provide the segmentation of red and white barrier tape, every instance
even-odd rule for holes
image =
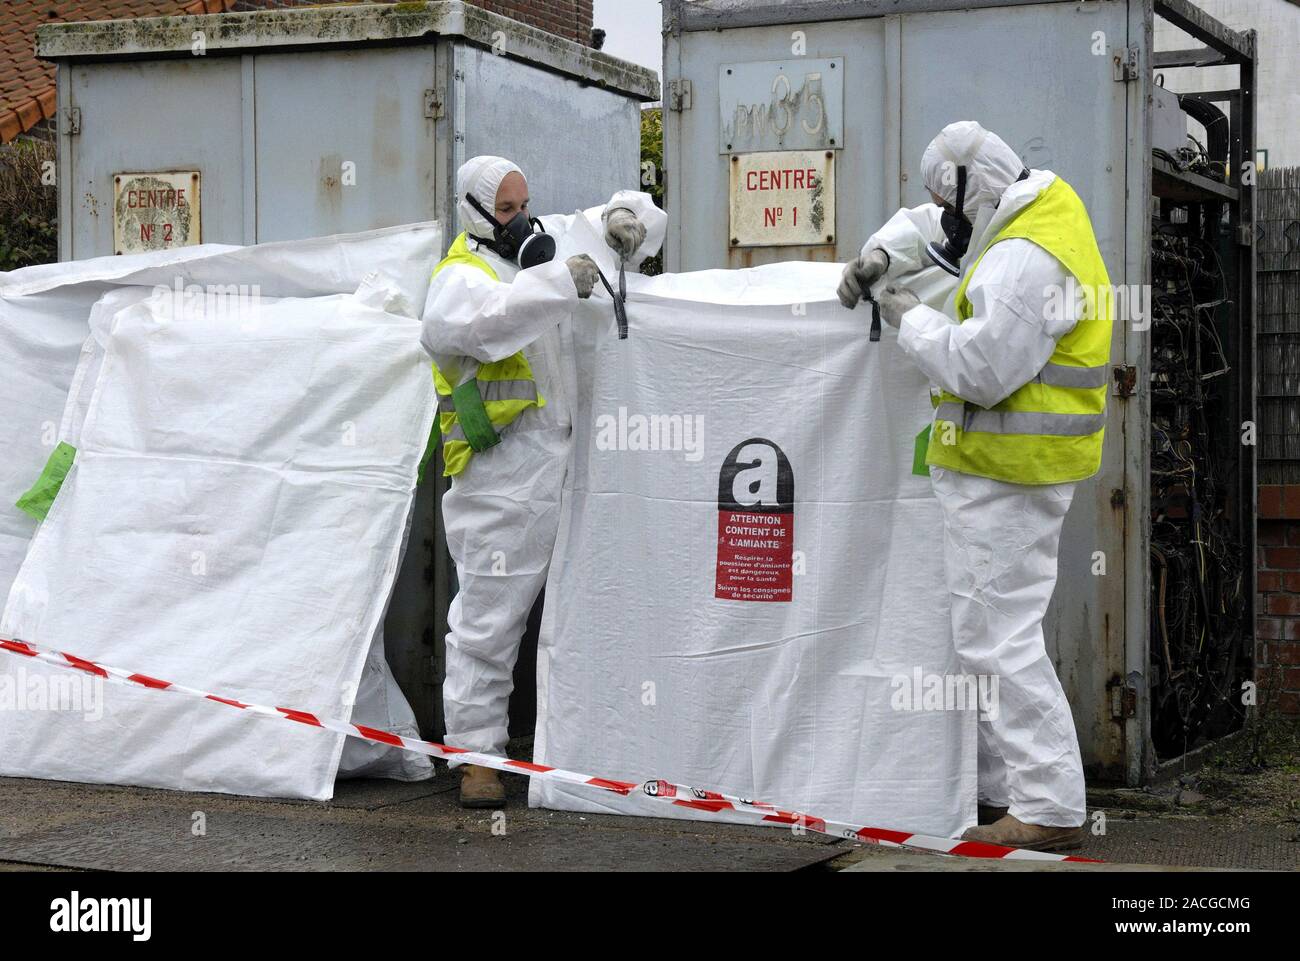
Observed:
[[[278,718],[430,756],[609,792],[626,796],[634,791],[706,814],[726,812],[747,817],[757,824],[797,826],[813,832],[870,843],[973,858],[1099,863],[1092,859],[851,824],[781,809],[767,803],[699,789],[659,779],[637,782],[617,781],[400,736],[387,731],[319,717],[304,711],[252,704],[91,661],[24,642],[0,639],[0,649],[61,667],[78,670],[113,681],[215,702],[254,714]]]

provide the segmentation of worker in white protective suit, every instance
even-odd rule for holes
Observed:
[[[434,359],[446,475],[452,482],[442,501],[445,534],[460,588],[449,609],[444,691],[447,744],[498,756],[505,753],[513,671],[529,613],[545,582],[556,534],[571,431],[571,350],[566,350],[568,322],[580,298],[590,297],[600,275],[593,260],[584,255],[553,261],[557,242],[581,215],[634,270],[660,248],[666,233],[666,216],[646,193],[617,192],[606,205],[579,214],[531,218],[527,179],[514,163],[499,157],[476,157],[461,167],[456,180],[462,231],[435,272],[424,311],[422,343]],[[496,771],[465,764],[459,799],[466,807],[500,807],[506,797]]]
[[[893,283],[876,296],[885,322],[898,329],[899,347],[939,389],[926,459],[945,523],[945,564],[955,648],[964,672],[998,678],[996,710],[981,712],[978,770],[981,823],[962,835],[966,840],[1040,850],[1070,849],[1083,843],[1085,789],[1079,747],[1069,705],[1045,647],[1042,622],[1055,586],[1060,532],[1078,482],[1096,474],[1101,462],[1113,316],[1110,283],[1086,209],[1069,184],[1048,170],[1028,170],[1008,144],[973,121],[948,125],[924,152],[923,181],[942,210],[943,240],[928,251],[936,264],[957,272],[959,281],[942,312],[922,303],[914,291]]]

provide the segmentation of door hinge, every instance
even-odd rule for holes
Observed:
[[[63,133],[69,136],[79,135],[81,132],[81,112],[80,108],[74,107],[66,110],[64,115],[65,121]]]
[[[442,119],[444,115],[443,103],[438,91],[434,89],[426,89],[424,92],[423,109],[425,119]]]
[[[1237,245],[1243,247],[1250,247],[1254,246],[1255,238],[1255,229],[1249,224],[1243,224],[1238,226],[1237,231]]]
[[[669,82],[669,107],[671,111],[680,112],[692,109],[692,82],[688,79],[679,79]]]
[[[1112,55],[1113,75],[1115,82],[1126,83],[1137,80],[1139,75],[1138,67],[1139,61],[1139,51],[1136,44],[1125,48],[1115,50]]]
[[[1114,395],[1124,399],[1133,396],[1137,388],[1137,378],[1138,372],[1136,366],[1118,366],[1113,369],[1115,384]]]
[[[1112,719],[1125,720],[1136,717],[1137,713],[1137,690],[1116,677],[1108,683],[1107,688],[1110,704]]]

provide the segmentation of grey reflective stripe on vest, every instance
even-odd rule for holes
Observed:
[[[1088,436],[1102,430],[1105,424],[1105,414],[1088,415],[1033,412],[991,411],[947,401],[937,409],[936,419],[961,424],[963,432],[976,432],[1002,434],[1063,436]]]
[[[484,402],[512,400],[536,400],[538,395],[535,381],[523,379],[521,380],[486,381],[479,380],[480,394]]]
[[[479,381],[480,396],[484,402],[512,400],[536,400],[538,395],[535,382],[530,380],[508,380],[506,381]],[[439,410],[445,413],[455,413],[451,395],[439,394]]]
[[[1091,389],[1101,388],[1107,385],[1109,373],[1107,364],[1097,367],[1076,367],[1050,363],[1045,366],[1036,379],[1040,383],[1051,386]]]

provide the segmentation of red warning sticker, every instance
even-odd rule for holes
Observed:
[[[746,601],[792,601],[793,535],[794,519],[792,514],[757,514],[720,510],[719,515],[716,591],[716,598]]]
[[[753,438],[737,445],[723,462],[719,477],[717,557],[715,595],[718,599],[759,602],[790,602],[793,598],[794,513],[794,475],[787,456],[777,444],[764,438]]]

